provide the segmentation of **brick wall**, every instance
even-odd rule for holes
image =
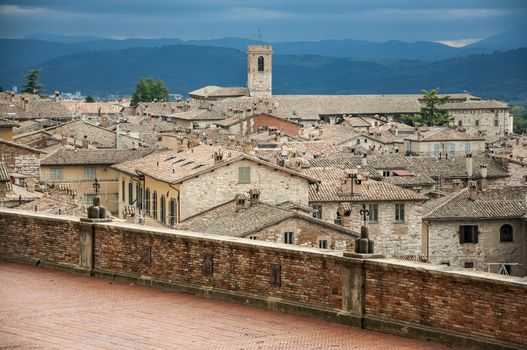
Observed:
[[[279,131],[283,131],[289,135],[300,135],[301,126],[297,124],[287,120],[271,116],[264,114],[252,117],[254,123],[253,124],[253,128],[252,132],[257,132],[258,128],[265,126],[270,127],[274,127]]]
[[[291,249],[284,255],[284,249],[274,249],[268,246],[254,245],[248,240],[244,243],[235,243],[223,240],[214,240],[192,236],[183,236],[167,233],[155,233],[148,231],[132,230],[112,225],[105,225],[97,228],[95,239],[95,269],[123,272],[129,274],[144,275],[163,280],[217,288],[238,292],[281,298],[327,308],[342,308],[342,280],[343,258]],[[280,286],[270,286],[271,270],[273,266],[280,266],[281,278]],[[205,260],[212,257],[212,273],[204,270]]]
[[[119,223],[81,224],[78,219],[0,209],[0,257],[4,259],[40,259],[47,262],[86,267],[93,273],[125,277],[143,283],[157,282],[173,285],[184,285],[187,291],[239,296],[228,300],[274,308],[278,305],[297,305],[277,309],[319,317],[326,317],[335,321],[430,340],[446,342],[458,348],[460,343],[473,348],[492,349],[521,348],[527,344],[527,284],[519,278],[458,270],[444,267],[389,259],[363,260],[346,257],[338,252],[273,243],[163,229],[145,228]],[[93,260],[86,258],[86,251],[93,248]],[[263,304],[254,300],[266,300]]]
[[[69,219],[62,217],[51,217],[36,214],[28,215],[22,212],[19,214],[14,214],[6,215],[0,212],[0,254],[23,258],[45,260],[53,263],[75,265],[79,264],[79,222],[75,219]]]
[[[466,333],[473,335],[527,344],[527,316],[526,285],[492,282],[475,276],[448,273],[410,266],[369,261],[366,263],[365,280],[365,314],[406,321],[427,326],[444,328],[448,330]]]

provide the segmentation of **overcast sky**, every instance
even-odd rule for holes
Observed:
[[[408,41],[458,41],[483,38],[518,27],[524,22],[527,14],[527,0],[272,0],[55,0],[0,0],[0,37],[14,38],[38,32],[68,35],[82,35],[118,38],[158,38],[203,39],[227,37],[240,37],[256,39],[260,27],[264,41],[338,39],[350,38],[377,41],[397,40]]]

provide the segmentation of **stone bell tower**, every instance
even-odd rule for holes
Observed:
[[[248,79],[247,86],[251,97],[272,97],[272,45],[250,45],[248,48]]]

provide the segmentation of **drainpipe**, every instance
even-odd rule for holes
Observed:
[[[176,225],[178,222],[179,224],[181,220],[180,217],[180,190],[172,186],[173,185],[169,183],[169,187],[173,189],[177,192],[177,206],[176,210],[177,212],[177,216]]]

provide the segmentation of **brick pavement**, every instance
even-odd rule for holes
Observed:
[[[328,322],[235,304],[210,300],[204,298],[53,270],[2,262],[0,266],[0,349],[246,349],[447,349],[442,346],[334,324]]]

